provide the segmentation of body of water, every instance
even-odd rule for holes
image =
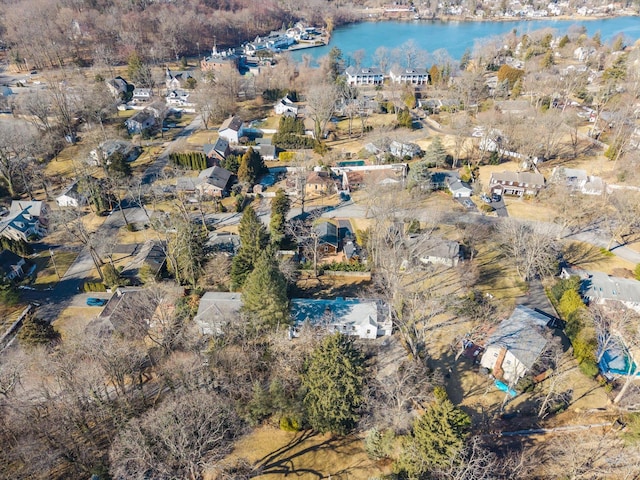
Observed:
[[[442,49],[446,50],[452,58],[459,59],[468,48],[472,51],[477,42],[504,35],[515,29],[519,35],[546,28],[554,29],[557,35],[563,35],[573,26],[584,26],[589,37],[599,31],[603,42],[609,41],[617,35],[622,34],[633,42],[640,38],[640,17],[618,17],[596,20],[553,20],[549,19],[524,21],[475,22],[407,21],[393,21],[365,22],[349,25],[335,29],[329,45],[291,52],[295,61],[302,61],[304,55],[310,55],[314,61],[325,55],[335,46],[341,50],[346,58],[352,53],[358,50],[363,50],[367,53],[362,65],[372,65],[374,51],[382,45],[390,50],[400,49],[405,42],[412,40],[416,47],[429,53]]]

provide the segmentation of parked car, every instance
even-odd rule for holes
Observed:
[[[482,194],[481,197],[482,201],[483,201],[488,204],[489,204],[493,201],[492,200],[488,195],[484,194]]]
[[[469,199],[465,199],[464,198],[463,203],[467,208],[471,208],[475,207],[475,206],[474,202]]]
[[[499,202],[501,200],[501,196],[497,194],[492,194],[491,198],[493,202]]]
[[[86,304],[89,306],[96,306],[100,307],[105,305],[109,301],[106,299],[102,299],[93,297],[89,297],[88,299],[87,297]]]

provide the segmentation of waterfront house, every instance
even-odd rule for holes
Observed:
[[[389,76],[392,82],[397,83],[401,83],[417,85],[421,85],[428,84],[429,80],[429,74],[425,68],[405,68],[393,67],[390,71]]]
[[[379,69],[374,67],[364,68],[358,68],[351,66],[346,69],[345,73],[347,77],[347,83],[351,85],[381,85],[384,80],[384,74]]]

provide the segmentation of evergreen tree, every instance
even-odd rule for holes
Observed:
[[[466,70],[471,60],[471,51],[467,48],[464,52],[460,60],[460,69],[462,70]]]
[[[405,437],[402,453],[396,464],[397,470],[411,479],[423,478],[433,467],[443,467],[449,465],[463,447],[471,422],[469,416],[458,408],[448,398],[440,398],[430,405],[422,416],[415,420],[411,434]]]
[[[426,149],[424,159],[428,164],[434,164],[438,167],[441,168],[445,165],[447,157],[447,153],[445,148],[439,136],[435,136],[428,148]]]
[[[268,170],[260,154],[250,147],[243,156],[237,174],[240,181],[252,184],[256,182],[259,176],[267,172]]]
[[[413,120],[411,114],[407,108],[406,107],[401,110],[398,111],[397,116],[397,121],[399,126],[401,127],[412,128],[413,126]]]
[[[429,71],[429,75],[430,81],[432,85],[439,85],[442,79],[441,72],[437,65],[433,64]]]
[[[254,269],[247,276],[242,289],[243,310],[247,312],[254,321],[260,325],[270,327],[289,324],[289,308],[287,294],[287,285],[285,277],[280,271],[276,262],[273,251],[266,249],[260,256],[255,264]]]
[[[269,241],[266,229],[258,217],[254,209],[250,207],[245,209],[241,220],[239,226],[240,247],[237,255],[233,258],[231,271],[232,289],[236,290],[242,287],[248,274],[252,271],[259,257],[266,247]]]
[[[287,215],[290,209],[290,200],[282,188],[276,192],[276,195],[271,202],[271,210],[270,231],[272,243],[280,243],[285,235],[285,224]]]
[[[132,171],[130,165],[126,160],[126,158],[120,152],[115,152],[110,158],[110,162],[107,168],[110,174],[118,178],[123,178],[131,176]]]
[[[21,344],[28,346],[46,345],[53,341],[57,340],[61,337],[51,324],[43,320],[33,316],[27,316],[24,320],[21,328],[18,334],[18,339]]]
[[[322,433],[330,432],[343,435],[349,432],[356,424],[359,418],[358,411],[364,400],[362,393],[364,381],[364,356],[354,345],[352,339],[339,333],[327,336],[311,355],[302,377],[302,381],[306,391],[304,399],[304,404],[308,420],[312,428]]]

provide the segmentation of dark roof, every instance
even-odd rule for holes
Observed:
[[[226,157],[229,150],[229,142],[225,139],[220,136],[214,144],[207,144],[203,145],[203,151],[205,155],[210,156],[213,152],[218,153],[221,157]]]
[[[232,174],[231,172],[221,167],[215,166],[204,170],[199,174],[198,178],[203,179],[209,184],[224,190],[226,187]]]
[[[238,132],[242,128],[243,121],[240,117],[236,116],[232,116],[234,117],[230,117],[223,122],[219,129],[221,131],[228,129]]]
[[[353,229],[350,220],[346,219],[337,220],[338,224],[338,234],[340,239],[344,239],[346,237],[353,237]]]
[[[337,250],[338,246],[338,237],[337,233],[338,231],[336,225],[332,223],[327,221],[323,221],[315,226],[314,228],[319,237],[320,243],[323,244],[328,244],[334,246]]]

